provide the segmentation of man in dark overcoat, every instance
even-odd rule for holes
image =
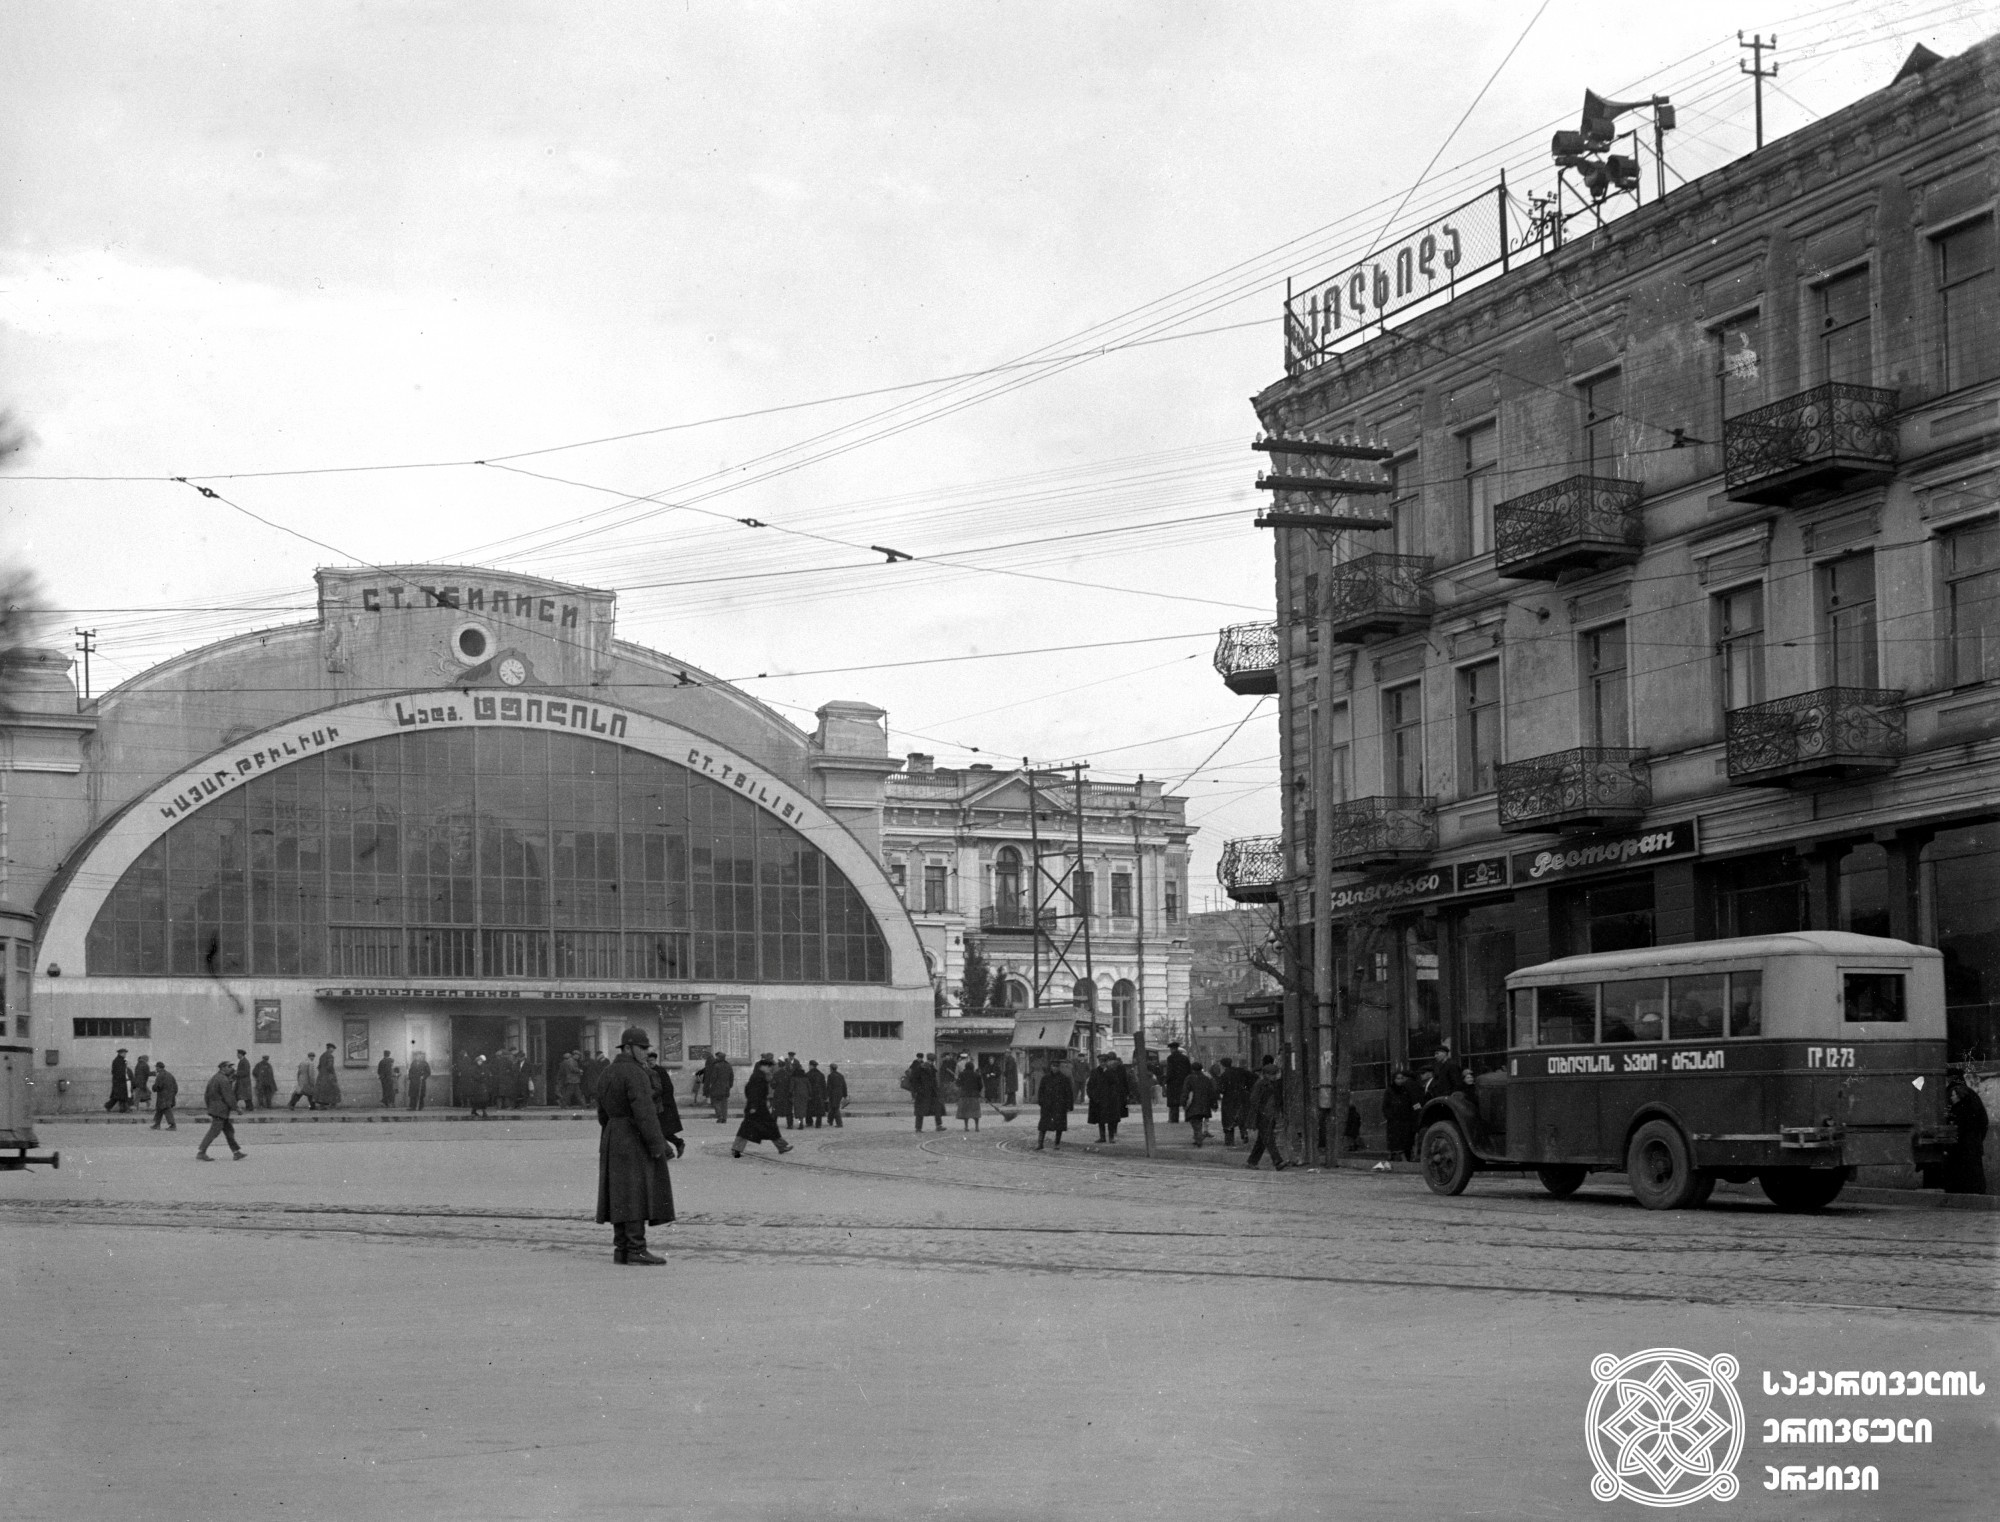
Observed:
[[[556,1078],[556,1104],[575,1108],[583,1102],[581,1088],[583,1069],[578,1053],[573,1049],[564,1054],[558,1066]]]
[[[1117,1127],[1129,1114],[1127,1074],[1114,1053],[1100,1053],[1099,1064],[1086,1082],[1086,1096],[1088,1100],[1088,1122],[1098,1127],[1099,1142],[1115,1142]]]
[[[116,1053],[111,1068],[111,1092],[102,1109],[109,1111],[115,1108],[121,1113],[129,1112],[131,1097],[131,1077],[126,1048],[119,1048]]]
[[[1275,1057],[1267,1056],[1251,1091],[1249,1106],[1256,1133],[1255,1140],[1245,1166],[1255,1170],[1264,1152],[1268,1151],[1275,1171],[1283,1171],[1288,1165],[1280,1152],[1279,1133],[1284,1120],[1285,1100],[1282,1076]]]
[[[336,1108],[340,1102],[341,1095],[336,1066],[336,1045],[329,1041],[320,1055],[316,1078],[315,1097],[317,1108]]]
[[[1234,1145],[1239,1131],[1247,1142],[1250,1129],[1249,1095],[1256,1082],[1255,1075],[1246,1067],[1236,1067],[1232,1058],[1224,1057],[1220,1059],[1222,1071],[1218,1079],[1220,1118],[1225,1145]]]
[[[253,1083],[258,1107],[262,1109],[273,1109],[278,1082],[268,1054],[261,1054],[252,1071]]]
[[[805,1069],[794,1054],[788,1054],[789,1076],[789,1122],[796,1127],[810,1125],[809,1099],[810,1091]]]
[[[1216,1096],[1216,1084],[1206,1071],[1193,1066],[1183,1082],[1182,1102],[1186,1118],[1191,1127],[1193,1146],[1204,1146],[1208,1132],[1208,1121],[1213,1112]]]
[[[234,1073],[235,1094],[238,1107],[247,1112],[254,1108],[254,1080],[252,1066],[244,1049],[238,1049]]]
[[[177,1129],[174,1112],[177,1104],[178,1082],[162,1060],[153,1070],[152,1089],[155,1103],[152,1129],[160,1129],[163,1121],[167,1130]]]
[[[418,1051],[413,1054],[408,1068],[406,1089],[408,1109],[421,1110],[426,1107],[428,1081],[431,1075],[431,1067],[424,1052]]]
[[[1471,1087],[1465,1078],[1462,1068],[1455,1060],[1449,1043],[1442,1043],[1437,1047],[1433,1067],[1427,1081],[1424,1096],[1425,1100],[1444,1097],[1460,1092],[1470,1092]]]
[[[785,1141],[771,1108],[774,1060],[767,1054],[759,1058],[745,1087],[742,1119],[732,1145],[732,1156],[740,1159],[747,1144],[769,1141],[775,1144],[781,1155],[790,1151],[792,1146]]]
[[[831,1125],[835,1127],[844,1127],[843,1110],[848,1094],[847,1080],[839,1070],[837,1063],[829,1063],[825,1079],[827,1115]]]
[[[675,1218],[667,1161],[670,1148],[677,1156],[685,1152],[679,1133],[668,1135],[661,1126],[663,1092],[671,1103],[670,1091],[656,1087],[643,1057],[651,1048],[647,1032],[632,1026],[622,1033],[618,1056],[608,1067],[599,1091],[600,1153],[596,1220],[613,1226],[614,1263],[658,1266],[666,1261],[647,1250],[646,1226],[670,1223]]]
[[[726,1124],[729,1097],[734,1087],[734,1069],[722,1052],[712,1052],[702,1078],[701,1091],[713,1106],[715,1123]]]
[[[1387,1148],[1392,1157],[1406,1159],[1411,1158],[1417,1132],[1418,1111],[1422,1097],[1417,1084],[1407,1067],[1398,1066],[1383,1095],[1382,1106]]]
[[[805,1113],[807,1126],[816,1128],[823,1126],[827,1103],[826,1084],[826,1075],[820,1071],[817,1060],[810,1060],[807,1066],[805,1077],[807,1095]]]
[[[904,1085],[912,1101],[916,1131],[922,1132],[926,1117],[937,1116],[937,1129],[942,1130],[942,1107],[938,1084],[937,1070],[929,1065],[923,1054],[918,1054],[905,1072]]]
[[[143,1107],[150,1089],[151,1075],[151,1065],[147,1054],[142,1052],[133,1066],[131,1088],[132,1097]]]
[[[395,1096],[396,1065],[390,1051],[385,1048],[376,1067],[377,1075],[381,1090],[381,1102],[384,1108],[393,1107]]]
[[[1039,1109],[1037,1150],[1042,1150],[1051,1131],[1055,1133],[1055,1149],[1059,1150],[1070,1112],[1076,1100],[1074,1086],[1061,1060],[1051,1060],[1036,1089]]]
[[[205,1109],[210,1119],[210,1128],[196,1151],[198,1160],[213,1161],[207,1150],[218,1135],[226,1139],[236,1160],[242,1160],[247,1153],[237,1143],[231,1116],[236,1105],[236,1083],[231,1064],[225,1059],[219,1063],[218,1070],[207,1083],[204,1096]]]
[[[1188,1077],[1195,1067],[1182,1048],[1181,1041],[1171,1041],[1164,1068],[1164,1083],[1169,1123],[1178,1123],[1181,1118],[1184,1088]]]

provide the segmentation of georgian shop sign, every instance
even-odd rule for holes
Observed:
[[[1469,896],[1617,871],[1699,853],[1697,820],[1689,819],[1630,832],[1578,839],[1545,849],[1424,868],[1331,890],[1330,908],[1335,917]]]
[[[1542,850],[1518,853],[1512,859],[1512,879],[1515,886],[1562,880],[1694,855],[1699,851],[1697,821],[1690,819],[1631,832],[1577,841]]]
[[[518,988],[361,985],[316,988],[316,996],[326,999],[356,999],[517,1001],[526,1000],[670,1004],[696,1004],[711,996],[697,992],[613,989],[526,989]]]

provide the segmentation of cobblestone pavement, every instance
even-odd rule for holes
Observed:
[[[1040,1151],[1020,1128],[914,1133],[879,1120],[838,1131],[792,1132],[799,1145],[786,1159],[764,1149],[730,1160],[726,1131],[689,1128],[696,1154],[676,1167],[682,1214],[669,1236],[676,1255],[922,1263],[931,1267],[1316,1282],[1714,1304],[1782,1304],[1938,1311],[2000,1319],[1994,1215],[1841,1204],[1815,1215],[1783,1215],[1755,1196],[1718,1196],[1700,1211],[1645,1212],[1616,1180],[1594,1181],[1566,1202],[1550,1199],[1532,1179],[1481,1178],[1464,1197],[1438,1199],[1411,1174],[1245,1172],[1240,1147],[1194,1169],[1146,1159],[1124,1143]],[[527,1241],[554,1249],[599,1253],[604,1234],[587,1212],[593,1126],[558,1131],[525,1122],[491,1132],[451,1130],[452,1146],[411,1130],[260,1132],[258,1158],[284,1157],[296,1146],[340,1163],[340,1186],[259,1191],[257,1163],[229,1167],[225,1198],[199,1198],[169,1187],[156,1199],[117,1197],[114,1169],[98,1163],[85,1187],[72,1195],[56,1172],[30,1193],[0,1187],[0,1219],[266,1232],[317,1232],[483,1244]],[[503,1145],[516,1165],[468,1190],[484,1142]],[[97,1159],[158,1147],[164,1136],[98,1147]],[[174,1180],[207,1189],[212,1180],[181,1170]]]
[[[1934,1419],[1932,1445],[1869,1451],[1883,1490],[1820,1513],[1763,1490],[1766,1464],[1855,1457],[1757,1446],[1764,1418],[1821,1410],[1761,1394],[1761,1369],[2000,1369],[1993,1215],[1863,1205],[1795,1218],[1743,1197],[1664,1216],[1641,1211],[1615,1179],[1558,1203],[1531,1182],[1484,1178],[1458,1200],[1435,1199],[1412,1174],[1245,1172],[1241,1153],[1149,1162],[1125,1144],[1038,1153],[1021,1125],[914,1136],[906,1121],[863,1117],[845,1131],[793,1132],[794,1153],[729,1157],[729,1129],[696,1122],[673,1174],[681,1219],[652,1233],[667,1268],[616,1269],[594,1203],[596,1126],[540,1118],[478,1126],[263,1125],[245,1136],[245,1161],[194,1162],[196,1134],[50,1124],[63,1169],[0,1175],[0,1308],[12,1390],[3,1508],[10,1522],[98,1515],[177,1522],[235,1512],[306,1520],[670,1517],[812,1522],[829,1517],[1051,1522],[1602,1517],[1581,1428],[1596,1356],[1667,1346],[1737,1356],[1752,1443],[1742,1454],[1737,1520],[1986,1518],[2000,1470],[1991,1398],[1870,1411]]]

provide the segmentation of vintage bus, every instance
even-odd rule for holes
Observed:
[[[1946,1118],[1946,1054],[1942,956],[1933,948],[1843,932],[1800,932],[1568,957],[1508,974],[1509,1038],[1504,1070],[1480,1076],[1472,1092],[1435,1098],[1422,1109],[1419,1159],[1428,1186],[1439,1195],[1460,1194],[1476,1171],[1533,1171],[1558,1198],[1574,1193],[1591,1171],[1623,1171],[1638,1201],[1652,1210],[1700,1205],[1719,1181],[1757,1181],[1774,1205],[1813,1210],[1833,1201],[1857,1166],[1939,1162],[1953,1139]]]

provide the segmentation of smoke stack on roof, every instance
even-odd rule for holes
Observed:
[[[926,775],[934,770],[934,756],[929,753],[907,753],[906,762],[906,772],[911,775]]]

